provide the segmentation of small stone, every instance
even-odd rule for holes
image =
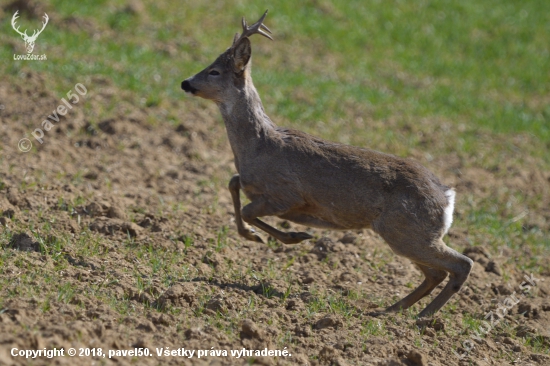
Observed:
[[[97,180],[98,176],[98,173],[94,171],[88,171],[84,176],[85,179],[93,180]]]
[[[339,241],[344,244],[355,244],[356,240],[357,240],[357,236],[351,233],[346,233]]]

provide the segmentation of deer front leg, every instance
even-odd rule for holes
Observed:
[[[295,244],[307,239],[311,239],[313,237],[305,232],[283,232],[273,227],[258,219],[258,217],[267,216],[280,216],[285,212],[281,212],[273,207],[264,199],[260,198],[246,205],[242,210],[242,217],[244,221],[261,229],[280,241],[285,244]]]
[[[240,186],[240,178],[238,173],[231,178],[228,187],[231,194],[234,207],[235,219],[239,235],[244,237],[249,240],[257,242],[263,243],[263,240],[257,235],[253,233],[250,229],[245,226],[241,217],[241,211],[240,192],[239,194]]]

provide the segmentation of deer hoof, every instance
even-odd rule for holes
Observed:
[[[248,240],[260,243],[264,243],[264,242],[261,237],[255,234],[254,233],[253,231],[249,230],[244,230],[246,231],[239,232],[239,234]]]
[[[366,313],[366,315],[373,317],[379,317],[387,314],[388,313],[386,309],[376,309],[372,311]]]
[[[308,239],[312,239],[314,237],[305,232],[290,232],[288,233],[287,234],[287,238],[284,240],[280,240],[285,244],[295,244]]]
[[[264,241],[263,240],[260,236],[253,234],[253,238],[252,240],[256,242],[264,244]]]

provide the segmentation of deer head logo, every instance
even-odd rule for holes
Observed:
[[[11,24],[14,30],[19,34],[20,34],[24,41],[28,53],[32,52],[37,38],[42,31],[43,31],[47,24],[49,19],[48,15],[45,12],[44,19],[42,29],[38,30],[34,30],[32,35],[30,36],[27,35],[27,29],[23,32],[19,31],[19,27],[16,27],[16,20],[18,17],[18,12],[17,10],[12,19]]]

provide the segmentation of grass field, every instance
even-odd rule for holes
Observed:
[[[46,1],[39,3],[28,0],[15,4],[27,6],[17,24],[33,31],[44,11],[50,15],[49,23],[36,42],[34,54],[48,54],[45,62],[15,62],[12,55],[25,53],[24,44],[9,24],[15,8],[4,1],[0,7],[0,72],[4,85],[25,85],[27,74],[41,75],[44,91],[25,95],[40,106],[28,113],[9,113],[9,102],[0,114],[6,138],[0,146],[0,193],[8,199],[8,186],[30,196],[67,183],[74,187],[72,197],[54,196],[49,207],[21,209],[8,225],[0,226],[0,315],[11,299],[36,297],[41,313],[48,313],[56,302],[84,307],[85,299],[97,300],[121,318],[147,310],[177,317],[179,335],[196,322],[207,322],[231,338],[242,319],[262,311],[274,297],[285,303],[303,290],[288,269],[308,252],[303,248],[277,262],[276,254],[263,262],[261,271],[252,262],[216,267],[221,257],[244,245],[227,218],[232,210],[227,200],[226,183],[233,171],[221,118],[211,102],[183,96],[181,81],[203,69],[228,47],[243,15],[251,24],[268,8],[266,23],[273,32],[274,41],[253,36],[253,78],[268,114],[279,125],[293,127],[327,139],[415,158],[458,188],[458,203],[449,241],[455,248],[483,247],[491,258],[499,258],[503,283],[528,272],[550,279],[550,112],[550,3],[546,1],[336,1],[221,2],[173,1]],[[128,153],[133,148],[115,135],[108,141],[115,147],[92,160],[76,161],[62,146],[56,156],[37,146],[23,158],[6,141],[20,138],[18,128],[31,132],[76,82],[87,86],[89,101],[78,105],[86,129],[48,137],[68,148],[105,130],[101,121],[124,118],[140,111],[147,133],[136,143],[145,146],[150,136],[174,130],[184,121],[194,119],[187,141],[197,133],[204,138],[207,155],[189,158],[161,149],[150,178],[134,181],[100,176],[98,192],[127,199],[125,188],[146,186],[181,162],[217,167],[177,179],[191,185],[188,201],[152,195],[147,204],[137,200],[123,205],[127,221],[138,224],[148,212],[168,219],[170,227],[163,240],[182,246],[177,253],[155,245],[156,240],[138,240],[130,235],[119,240],[96,233],[87,222],[74,232],[56,229],[56,223],[94,201],[97,192],[88,191],[89,171],[113,164],[118,152],[128,162],[146,158]],[[245,284],[281,280],[279,288],[261,287],[263,306],[248,302],[246,311],[226,320],[211,302],[214,291],[202,288],[191,314],[154,305],[177,281],[190,281],[198,276],[190,259],[194,255],[216,271],[206,271],[209,284],[223,280]],[[117,281],[114,274],[86,290],[60,275],[84,257],[100,263],[111,255],[127,265],[132,290],[119,298],[107,289]],[[338,314],[351,329],[359,310],[350,304],[366,299],[382,306],[391,295],[377,297],[370,293],[334,294],[321,285],[303,310],[305,320],[327,313]],[[485,312],[470,307],[444,337],[433,340],[453,349],[479,326]],[[361,319],[361,337],[400,338],[391,328],[413,329],[395,318],[379,320]],[[393,261],[388,248],[367,259],[367,251],[358,253],[369,264],[354,271],[376,278],[376,271]],[[550,334],[522,337],[522,353],[549,355]],[[40,245],[35,256],[9,248],[15,236],[26,231]],[[54,155],[68,172],[38,168],[22,169],[23,162],[51,160]],[[490,348],[491,359],[512,363],[516,356]],[[282,326],[276,345],[293,344],[291,332]],[[449,323],[460,305],[458,300],[442,311],[442,318]],[[436,350],[415,330],[414,347]],[[14,288],[11,267],[24,271],[18,280],[25,290]],[[201,219],[178,226],[188,212],[197,213]],[[509,327],[490,336],[506,333],[521,340]],[[46,264],[31,275],[42,255]],[[211,234],[193,235],[197,227]],[[327,259],[323,272],[335,265]],[[279,250],[276,242],[269,242],[270,249]],[[323,357],[308,355],[311,362]],[[181,314],[195,317],[181,321]],[[151,291],[156,283],[162,290]],[[435,357],[444,365],[444,356]]]
[[[118,86],[145,98],[148,105],[181,98],[179,80],[200,69],[225,49],[236,31],[235,20],[246,14],[250,20],[267,8],[271,9],[268,22],[275,31],[275,43],[257,38],[254,64],[256,84],[271,113],[313,131],[319,122],[350,120],[359,110],[366,119],[399,118],[403,123],[426,118],[440,118],[475,129],[483,127],[501,133],[527,132],[546,142],[550,140],[549,62],[548,37],[550,26],[547,1],[534,1],[526,3],[430,1],[405,2],[361,1],[335,2],[306,2],[296,10],[294,2],[284,1],[264,5],[227,2],[216,4],[166,1],[156,5],[127,7],[125,2],[109,1],[83,1],[71,4],[61,1],[50,1],[50,6],[59,16],[83,18],[99,30],[108,29],[99,40],[90,37],[85,28],[74,31],[52,21],[39,40],[44,49],[56,49],[49,53],[49,63],[36,63],[29,66],[52,75],[52,86],[60,91],[86,77],[99,74],[110,79]],[[4,47],[1,54],[7,74],[16,74],[24,64],[8,62],[13,50]],[[338,127],[346,129],[360,141],[369,135],[368,128]],[[6,37],[13,35],[9,22],[4,21],[2,30]],[[329,129],[324,135],[335,138],[338,131]],[[299,96],[307,103],[295,103]],[[143,17],[147,17],[147,26],[143,26]],[[23,25],[33,26],[23,18]]]

